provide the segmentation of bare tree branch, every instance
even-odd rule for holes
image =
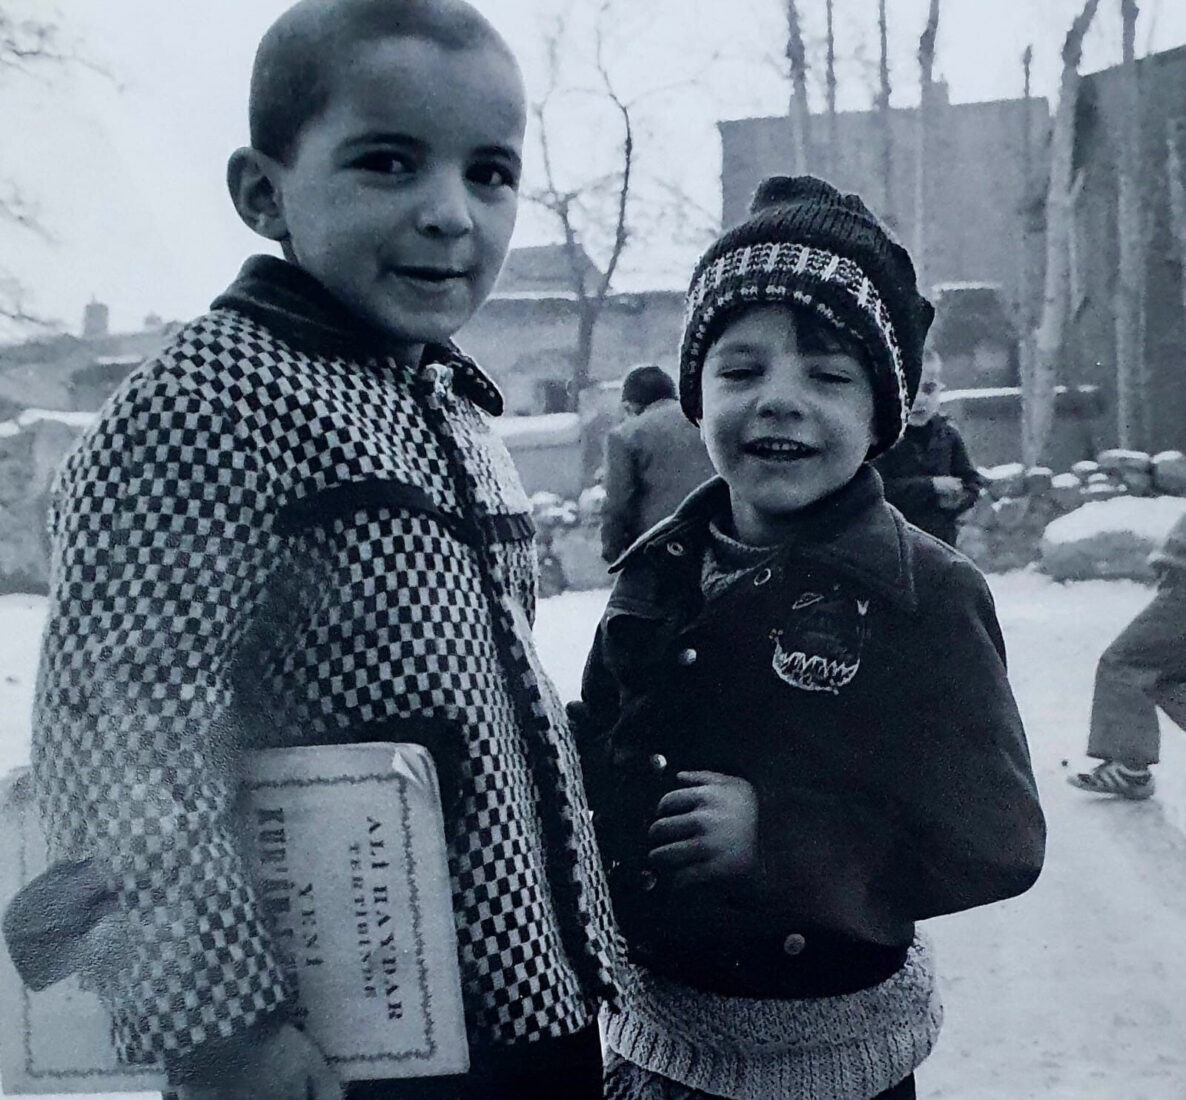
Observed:
[[[785,55],[789,65],[793,91],[791,98],[789,114],[792,126],[796,168],[799,173],[808,173],[811,169],[811,157],[810,114],[807,96],[807,59],[796,0],[785,0],[787,27]]]

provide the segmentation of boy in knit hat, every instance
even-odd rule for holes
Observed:
[[[237,760],[242,749],[421,739],[434,752],[445,790],[446,832],[472,1072],[462,1079],[353,1085],[355,1097],[549,1097],[560,1073],[570,1097],[599,1096],[601,1080],[596,1004],[613,990],[609,906],[566,716],[533,651],[535,557],[527,497],[490,420],[503,406],[495,385],[450,340],[492,289],[514,225],[526,105],[518,64],[495,29],[464,0],[302,0],[278,18],[258,47],[250,94],[251,145],[231,156],[227,182],[240,217],[284,254],[250,258],[235,283],[115,394],[60,471],[51,505],[52,579],[34,719],[33,775],[52,858],[96,875],[126,926],[127,948],[97,977],[123,1060],[163,1064],[184,1095],[286,1100],[339,1095],[333,1073],[291,1016],[293,994],[231,823]]]
[[[1045,831],[1022,726],[1007,680],[1002,639],[985,579],[963,556],[906,523],[885,501],[870,459],[900,438],[916,390],[931,307],[918,292],[911,260],[858,198],[806,177],[767,179],[757,191],[748,221],[724,234],[702,257],[692,277],[681,357],[680,398],[686,415],[699,425],[719,475],[627,551],[587,663],[580,702],[571,705],[615,908],[629,951],[622,1011],[606,1016],[607,1096],[853,1099],[914,1096],[913,1072],[935,1043],[941,1016],[929,952],[915,922],[1020,894],[1034,882],[1042,864]]]

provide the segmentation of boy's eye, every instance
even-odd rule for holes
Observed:
[[[359,156],[351,162],[351,167],[365,171],[378,173],[386,175],[401,175],[413,171],[414,167],[411,160],[406,154],[392,151],[382,151],[376,150]]]
[[[496,162],[481,162],[470,167],[467,173],[467,178],[472,182],[482,186],[495,188],[504,187],[517,190],[519,181],[517,172],[507,165]]]
[[[730,359],[719,362],[716,366],[715,373],[718,377],[728,379],[742,379],[756,375],[760,372],[761,367],[756,361],[745,359]]]

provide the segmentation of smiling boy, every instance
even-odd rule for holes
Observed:
[[[366,741],[423,740],[440,769],[472,1073],[461,1079],[352,1085],[355,1097],[548,1097],[560,1072],[573,1098],[600,1094],[596,1003],[612,989],[608,904],[564,712],[536,658],[531,637],[536,569],[527,498],[489,419],[503,408],[496,386],[450,340],[490,292],[515,222],[525,108],[519,67],[496,30],[462,0],[303,0],[280,17],[259,45],[250,92],[251,145],[231,155],[227,180],[241,219],[284,254],[249,258],[236,282],[115,394],[60,471],[51,504],[52,580],[34,723],[33,774],[53,859],[91,861],[126,917],[130,949],[101,986],[123,1060],[163,1063],[184,1096],[260,1098],[337,1095],[339,1087],[314,1044],[290,1021],[291,995],[230,822],[237,754],[244,749]]]
[[[627,551],[588,660],[574,719],[617,916],[628,947],[622,1012],[606,1016],[608,1098],[795,1097],[799,1100],[905,1100],[915,1095],[913,1073],[937,1039],[942,1013],[929,949],[915,922],[1013,896],[1032,885],[1041,866],[1045,833],[1022,726],[1006,676],[1003,643],[985,580],[965,558],[910,525],[888,504],[869,461],[901,436],[918,382],[923,342],[932,316],[908,255],[861,201],[815,178],[765,180],[746,221],[723,234],[701,258],[691,279],[681,357],[680,398],[685,413],[700,429],[718,475]]]

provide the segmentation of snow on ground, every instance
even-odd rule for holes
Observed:
[[[1067,769],[1082,766],[1095,662],[1103,648],[1150,598],[1151,589],[1130,581],[1094,581],[1060,584],[1032,571],[990,577],[1009,652],[1010,675],[1029,734],[1035,770],[1052,825],[1050,862],[1069,869],[1070,888],[1048,872],[1035,890],[1014,901],[935,922],[941,961],[959,962],[969,938],[991,940],[988,973],[947,972],[943,978],[949,1018],[939,1047],[920,1072],[920,1095],[940,1100],[995,1100],[1030,1097],[1052,1100],[1112,1100],[1121,1096],[1177,1100],[1186,1093],[1179,1074],[1180,1051],[1166,1049],[1151,1058],[1162,1065],[1131,1065],[1123,1044],[1157,1025],[1181,1035],[1180,990],[1146,995],[1145,1003],[1126,1004],[1124,979],[1111,972],[1094,975],[1093,959],[1120,940],[1140,939],[1143,950],[1173,954],[1181,932],[1181,916],[1162,917],[1159,946],[1145,943],[1152,930],[1122,907],[1141,881],[1174,872],[1155,856],[1120,888],[1113,915],[1086,888],[1108,889],[1092,877],[1097,846],[1110,843],[1112,829],[1138,860],[1145,851],[1167,851],[1176,860],[1186,844],[1166,847],[1165,836],[1186,834],[1186,736],[1163,718],[1163,761],[1157,769],[1158,795],[1151,803],[1111,805],[1066,786]],[[27,761],[29,712],[45,601],[33,596],[0,597],[0,774]],[[569,593],[541,602],[536,628],[540,652],[564,699],[578,695],[581,670],[607,593]],[[1052,963],[1025,988],[1029,974],[1042,968],[1013,947],[1036,936],[1033,924],[1046,931]],[[1077,905],[1065,895],[1082,883],[1086,900]]]

